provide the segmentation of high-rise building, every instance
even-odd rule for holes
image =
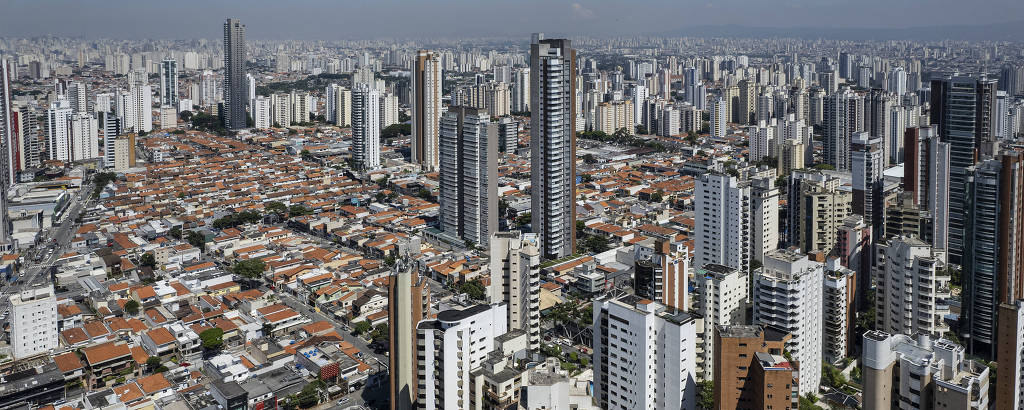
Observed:
[[[970,174],[966,182],[967,198],[966,220],[962,262],[963,280],[961,334],[968,350],[972,354],[992,357],[995,353],[998,305],[1024,298],[1024,252],[1021,248],[1024,235],[1024,152],[1006,151],[996,158],[985,160],[967,170]]]
[[[823,342],[823,289],[824,267],[822,263],[810,260],[808,256],[788,250],[776,250],[766,255],[763,266],[755,271],[753,308],[753,324],[774,325],[790,333],[794,337],[786,343],[786,348],[800,365],[800,395],[816,392],[820,384]]]
[[[874,330],[863,334],[863,407],[867,409],[897,408],[902,409],[939,409],[948,408],[982,410],[989,408],[989,368],[980,362],[966,359],[965,348],[947,339],[932,340],[928,335],[911,336]]]
[[[937,124],[941,141],[949,144],[949,208],[948,255],[950,263],[964,265],[964,250],[966,246],[966,217],[968,213],[967,192],[966,182],[971,173],[966,169],[976,164],[979,151],[983,155],[992,155],[993,143],[992,126],[994,122],[993,114],[995,110],[996,81],[983,78],[956,75],[931,81],[931,124]]]
[[[530,69],[526,67],[518,68],[513,72],[513,77],[511,93],[511,111],[521,113],[530,111]]]
[[[417,398],[420,361],[417,354],[420,334],[417,330],[418,323],[429,316],[430,297],[426,279],[420,277],[416,269],[406,259],[399,259],[396,264],[393,272],[388,278],[388,303],[389,361],[389,386],[390,408],[405,410],[414,408]]]
[[[670,237],[655,236],[634,244],[634,289],[636,294],[641,297],[659,302],[670,308],[685,311],[689,311],[688,277],[690,254],[686,246]]]
[[[483,246],[490,242],[491,234],[497,231],[498,223],[497,166],[498,124],[490,121],[490,117],[482,110],[454,105],[442,116],[440,124],[440,156],[439,177],[440,227],[445,234]]]
[[[166,59],[161,62],[160,69],[161,80],[160,89],[160,105],[176,107],[178,104],[178,84],[177,61],[173,59]]]
[[[399,123],[399,104],[397,95],[390,93],[383,93],[380,98],[380,111],[381,130],[391,125]]]
[[[747,130],[749,141],[749,149],[748,162],[755,163],[766,157],[773,156],[776,150],[776,146],[779,137],[775,135],[777,127],[769,124],[765,120],[761,120],[755,125],[747,126]]]
[[[514,153],[518,147],[519,139],[519,122],[509,117],[502,117],[498,123],[498,130],[499,134],[498,147],[500,152]]]
[[[12,355],[15,360],[19,360],[51,352],[58,347],[57,305],[52,286],[22,291],[9,297],[10,309],[10,323],[11,331],[9,344],[12,348]]]
[[[0,200],[4,203],[0,205],[0,212],[6,215],[7,188],[14,183],[16,170],[20,169],[19,150],[16,144],[17,140],[16,135],[18,123],[14,111],[11,86],[12,74],[11,64],[8,59],[0,59],[0,191],[4,191],[0,196]],[[4,228],[0,229],[2,236],[0,240],[4,243],[8,243],[6,224],[6,218],[0,216],[0,224],[4,224]]]
[[[721,97],[712,98],[709,108],[710,113],[709,120],[709,128],[710,136],[715,139],[725,139],[727,129],[726,127],[728,115],[727,109],[729,104],[726,100]]]
[[[841,265],[841,259],[837,257],[829,257],[826,263],[825,274],[823,282],[823,356],[825,361],[834,365],[839,364],[850,355],[852,348],[851,338],[854,334],[855,317],[856,273],[852,270]]]
[[[803,143],[798,140],[786,139],[781,141],[779,148],[780,154],[778,161],[779,167],[779,176],[787,176],[795,170],[804,168],[804,153],[805,147]]]
[[[714,328],[721,325],[739,325],[747,323],[747,303],[750,285],[748,273],[717,264],[709,264],[695,270],[694,312],[699,316],[697,320],[704,322],[697,329],[698,335],[696,376],[700,380],[712,380],[715,354]]]
[[[610,136],[622,128],[629,135],[635,134],[635,120],[633,116],[635,112],[633,108],[632,101],[624,100],[625,101],[605,102],[597,104],[595,111],[595,125],[593,129],[607,133]],[[675,132],[670,135],[675,135],[678,131],[678,116],[677,118]]]
[[[372,88],[367,84],[361,83],[355,85],[352,91],[352,114],[353,158],[361,169],[373,169],[380,166],[380,125],[379,114],[380,94],[378,90]]]
[[[775,175],[773,171],[768,175],[751,178],[750,185],[750,224],[752,253],[750,257],[760,262],[767,252],[777,249],[779,241],[779,189],[775,185]]]
[[[824,158],[826,163],[833,166],[838,170],[847,171],[851,169],[850,149],[854,132],[862,130],[858,125],[863,123],[863,117],[857,114],[863,109],[863,100],[847,87],[840,91],[827,97],[824,101],[824,108],[823,119],[825,123],[824,148]]]
[[[89,112],[88,108],[89,100],[86,83],[82,82],[72,82],[68,84],[67,93],[67,97],[71,105],[71,107],[74,113],[87,113]]]
[[[49,155],[49,159],[53,160],[58,159],[67,161],[70,154],[70,143],[72,135],[72,122],[73,112],[68,101],[63,99],[52,103],[47,111],[46,123],[47,149]]]
[[[1017,410],[1024,408],[1024,300],[1017,300],[1010,303],[1001,303],[999,309],[997,359],[997,369],[995,391],[995,408]]]
[[[256,96],[250,104],[251,108],[251,113],[254,123],[254,128],[259,129],[268,129],[273,125],[273,121],[270,98],[262,96]]]
[[[496,232],[491,236],[489,245],[490,287],[490,303],[506,303],[508,311],[508,329],[513,330],[521,330],[527,333],[530,350],[540,349],[540,263],[539,242],[535,234],[524,234],[518,231]]]
[[[630,295],[617,298],[609,297],[593,301],[594,395],[600,408],[657,409],[670,408],[692,410],[696,408],[697,387],[695,374],[696,320],[687,313],[667,308],[662,304]]]
[[[439,124],[444,109],[441,102],[443,78],[441,72],[441,64],[438,54],[427,50],[420,50],[417,54],[411,83],[413,92],[412,113],[412,131],[411,142],[412,162],[421,164],[426,170],[436,170],[439,166]]]
[[[576,82],[575,51],[568,39],[544,39],[543,34],[537,33],[533,35],[531,47],[531,101],[531,167],[532,231],[540,235],[542,259],[556,259],[575,253],[575,198],[576,94],[574,89]]]
[[[713,378],[708,379],[714,381],[714,409],[789,409],[798,407],[800,381],[803,365],[795,363],[783,356],[791,337],[785,330],[774,326],[746,325],[737,324],[717,326],[708,332],[713,334],[714,344],[718,347],[714,356]]]
[[[122,134],[123,130],[121,126],[121,118],[110,112],[101,113],[103,124],[103,163],[105,168],[111,168],[115,166],[115,139]]]
[[[750,223],[751,197],[749,184],[741,183],[735,176],[713,173],[701,175],[697,182],[695,198],[696,238],[695,251],[695,268],[701,268],[709,264],[719,264],[743,271],[747,271],[751,257],[750,253],[751,243]]]
[[[945,271],[943,252],[934,250],[919,238],[899,236],[877,246],[877,258],[875,279],[876,317],[875,329],[896,334],[927,334],[937,338],[949,331],[944,319],[949,313],[950,290],[949,286],[950,276]]]
[[[739,92],[739,100],[738,123],[748,125],[756,123],[757,89],[757,85],[755,81],[749,79],[745,79],[738,82]]]
[[[905,161],[903,183],[903,189],[911,194],[913,203],[926,210],[931,214],[933,231],[931,244],[934,248],[945,250],[948,245],[949,203],[950,191],[949,187],[950,171],[949,167],[950,149],[949,143],[941,141],[933,127],[907,128],[905,135]]]
[[[228,18],[224,25],[224,102],[223,119],[225,128],[231,130],[242,129],[246,127],[246,112],[245,105],[248,100],[246,78],[246,59],[245,26],[239,20]]]
[[[325,101],[328,121],[340,127],[347,127],[351,125],[352,110],[351,103],[351,90],[341,87],[335,84],[333,84],[327,87]]]
[[[883,184],[884,156],[882,139],[877,137],[871,138],[867,132],[858,132],[853,134],[850,148],[851,154],[851,166],[853,187],[851,212],[864,216],[866,222],[871,225],[876,241],[880,239],[884,232],[885,222],[884,212],[885,208],[885,199],[883,195]]]
[[[436,318],[420,322],[417,328],[418,348],[416,353],[422,362],[419,366],[417,407],[426,409],[471,408],[470,403],[475,402],[471,385],[471,372],[477,371],[495,348],[495,339],[507,332],[507,307],[503,304],[490,305],[477,305],[460,310],[446,310],[438,313]]]
[[[129,134],[119,135],[114,139],[113,166],[115,171],[123,171],[132,168],[136,166],[136,133],[127,133]]]
[[[798,246],[804,252],[820,251],[829,255],[837,243],[837,233],[844,220],[851,212],[852,193],[844,189],[841,179],[816,170],[798,170],[791,173],[788,194],[788,212],[787,219],[790,223],[787,242],[792,246]]]

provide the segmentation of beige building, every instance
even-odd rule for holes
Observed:
[[[863,335],[863,409],[963,409],[980,410],[989,408],[989,368],[978,361],[965,359],[965,348],[946,339],[933,340],[924,334],[915,338],[900,334],[891,334],[880,331],[869,331]]]
[[[177,121],[178,115],[176,107],[170,106],[161,106],[160,109],[160,124],[161,128],[175,128],[177,125]]]
[[[780,155],[778,161],[779,174],[783,176],[788,176],[792,171],[804,168],[804,152],[805,148],[803,143],[797,140],[791,139],[786,139],[781,142],[780,147]]]
[[[852,194],[848,186],[844,186],[840,178],[815,170],[796,171],[790,190],[790,220],[793,225],[792,237],[804,253],[819,251],[829,255],[836,244],[838,231],[844,220],[851,212]]]
[[[601,103],[597,105],[596,110],[595,130],[601,131],[609,135],[613,134],[619,129],[625,129],[628,135],[633,135],[635,128],[635,122],[633,104],[629,99],[624,101],[608,102]]]
[[[119,136],[115,139],[114,148],[114,171],[122,171],[136,166],[136,152],[135,148],[136,134],[131,133]]]

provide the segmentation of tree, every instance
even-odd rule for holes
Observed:
[[[368,332],[372,329],[372,325],[367,321],[363,321],[353,324],[353,330],[354,334],[359,335]]]
[[[515,221],[518,226],[523,226],[531,223],[532,217],[532,216],[531,212],[526,212],[517,216]]]
[[[635,129],[636,134],[641,135],[646,135],[648,134],[648,130],[642,125],[637,125],[636,124]]]
[[[714,382],[710,380],[706,380],[700,383],[700,388],[698,402],[697,404],[699,408],[706,410],[710,410],[714,408]]]
[[[156,262],[154,254],[151,252],[145,252],[140,258],[140,265],[143,266],[153,268],[156,266]]]
[[[124,309],[125,313],[133,316],[139,313],[140,306],[139,302],[134,300],[130,300],[125,303]]]
[[[181,240],[182,236],[182,231],[180,227],[174,226],[176,227],[172,227],[168,232],[168,235],[172,237],[173,238]]]
[[[295,403],[298,407],[305,408],[312,407],[320,403],[320,391],[322,387],[325,387],[325,383],[319,380],[315,380],[304,387],[296,396]]]
[[[650,196],[651,203],[652,202],[659,202],[659,203],[663,201],[663,191],[659,190],[658,190]]]
[[[371,331],[369,335],[371,340],[378,342],[388,339],[389,330],[387,322],[377,326]]]
[[[205,237],[198,232],[194,231],[189,231],[186,238],[187,242],[193,246],[201,250],[205,250]]]
[[[406,136],[411,135],[411,124],[393,124],[386,127],[381,131],[380,135],[381,139],[390,139],[397,138],[401,136]]]
[[[265,262],[260,259],[255,259],[255,258],[236,262],[232,269],[234,273],[246,277],[255,279],[261,277],[266,267]]]
[[[313,161],[315,158],[311,152],[305,149],[304,149],[300,152],[300,156],[302,160],[307,161]]]
[[[150,356],[146,361],[146,367],[149,372],[152,373],[163,364],[160,358],[156,356]]]
[[[584,163],[590,164],[594,164],[598,162],[597,161],[596,157],[592,154],[588,153],[584,155],[583,154],[583,159]]]
[[[187,123],[190,122],[191,118],[193,117],[193,113],[188,110],[184,110],[186,111],[180,111],[179,116],[183,122]]]
[[[591,252],[596,253],[601,253],[607,251],[609,248],[609,239],[602,235],[590,235],[583,241],[582,250]]]
[[[216,350],[221,348],[223,344],[223,337],[224,331],[218,327],[215,327],[202,331],[199,336],[202,342],[202,347],[207,350]]]
[[[466,293],[471,299],[478,300],[483,300],[486,296],[486,289],[479,280],[471,280],[473,281],[468,281],[461,284],[458,289],[459,293]]]
[[[288,211],[288,207],[281,202],[277,201],[271,201],[264,204],[264,209],[268,212],[275,214],[279,217],[283,217]]]
[[[812,167],[819,170],[835,170],[834,166],[830,164],[820,163],[822,164],[817,164]]]
[[[838,368],[828,363],[822,363],[822,381],[826,384],[834,388],[839,388],[846,384],[846,378]]]
[[[803,410],[823,410],[822,407],[815,405],[816,399],[809,394],[799,397],[799,408]]]
[[[295,204],[297,205],[292,205],[289,209],[289,216],[301,216],[308,215],[313,213],[311,209],[304,207],[306,206]]]

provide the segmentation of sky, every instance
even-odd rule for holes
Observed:
[[[94,38],[165,38],[172,39],[221,38],[223,20],[228,17],[240,18],[247,27],[247,37],[254,39],[338,40],[353,39],[434,37],[524,36],[537,31],[557,35],[641,35],[670,33],[698,26],[730,26],[782,28],[833,28],[886,29],[956,25],[982,25],[1024,20],[1024,1],[1018,0],[690,0],[504,0],[233,0],[0,0],[0,37],[64,36]]]

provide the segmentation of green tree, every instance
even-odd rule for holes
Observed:
[[[205,237],[198,232],[194,231],[189,231],[186,238],[187,242],[193,246],[200,249],[201,251],[205,250]]]
[[[532,216],[531,212],[526,212],[517,216],[515,221],[518,227],[519,226],[523,226],[531,223],[532,217]]]
[[[593,154],[588,153],[582,156],[584,163],[590,164],[594,164],[598,163],[596,158]]]
[[[133,299],[125,303],[124,309],[125,313],[133,316],[138,314],[140,309],[140,303]]]
[[[199,336],[202,342],[202,347],[207,350],[216,350],[221,348],[223,344],[223,337],[224,331],[218,327],[214,327],[200,332]]]
[[[303,149],[300,154],[302,160],[307,161],[313,161],[315,158],[313,154],[309,151],[305,149]]]
[[[363,321],[353,324],[353,330],[354,334],[359,335],[368,332],[372,329],[372,325],[367,321]]]
[[[636,134],[641,135],[646,135],[648,134],[648,130],[642,125],[637,125],[636,124],[635,129]]]
[[[822,164],[817,164],[812,167],[819,170],[835,170],[834,166],[830,164],[820,163]]]
[[[152,373],[158,368],[162,365],[161,359],[156,356],[149,356],[146,361],[146,367],[149,372]]]
[[[393,124],[388,126],[381,130],[380,137],[383,139],[390,139],[397,138],[401,136],[406,136],[411,135],[411,124],[403,124]]]
[[[264,207],[266,211],[275,214],[280,217],[283,217],[288,211],[288,207],[281,202],[277,201],[270,201],[265,204]]]
[[[245,277],[254,279],[262,277],[262,275],[266,268],[266,264],[262,259],[249,259],[236,262],[232,269],[234,273]]]
[[[173,238],[181,240],[182,236],[182,231],[180,227],[176,226],[174,227],[173,227],[168,231],[168,235],[172,237]]]
[[[823,410],[823,408],[815,404],[817,399],[807,393],[807,395],[799,397],[799,408],[802,410]]]
[[[659,203],[663,201],[663,190],[659,190],[652,194],[650,198],[651,202],[659,202]]]
[[[601,253],[607,251],[609,248],[609,239],[602,235],[589,235],[584,240],[582,246],[582,250],[591,252],[596,253]]]
[[[145,252],[140,258],[140,265],[143,266],[153,268],[157,265],[154,254],[151,252]]]
[[[289,207],[289,216],[301,216],[308,215],[314,213],[309,209],[302,205],[296,204]]]
[[[387,322],[382,324],[378,325],[371,331],[369,335],[371,340],[376,341],[383,341],[388,339],[389,330]]]
[[[471,298],[475,300],[483,300],[486,296],[486,289],[479,280],[474,279],[474,280],[465,282],[459,285],[458,289],[459,293],[465,293]]]
[[[706,410],[710,410],[714,408],[714,382],[710,380],[706,380],[700,383],[700,390],[697,404],[699,408]]]

